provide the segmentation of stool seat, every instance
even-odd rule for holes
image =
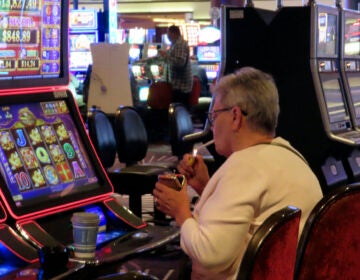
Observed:
[[[125,117],[124,124],[130,125],[130,129],[125,129],[124,132],[127,136],[121,135],[115,133],[111,122],[106,114],[102,111],[96,108],[92,108],[88,115],[88,127],[90,137],[98,154],[99,158],[107,172],[109,178],[112,183],[116,193],[129,195],[129,208],[134,214],[140,217],[142,213],[141,196],[145,194],[152,194],[158,175],[171,171],[170,169],[162,166],[144,165],[138,163],[146,154],[148,145],[146,135],[142,134],[141,125],[138,130],[138,123],[131,120],[132,113],[129,119],[122,115],[119,117],[120,112],[115,113],[115,122],[120,129],[121,125],[120,118]],[[124,163],[125,167],[114,167],[116,155],[118,155],[120,162]],[[115,138],[118,136],[121,137],[121,141]]]

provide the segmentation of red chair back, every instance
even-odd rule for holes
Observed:
[[[168,109],[170,104],[172,101],[172,88],[171,84],[163,81],[158,81],[153,83],[152,83],[149,89],[149,93],[148,97],[147,104],[151,109]]]
[[[192,90],[189,97],[189,104],[190,106],[194,106],[198,104],[199,103],[199,99],[201,91],[201,83],[200,79],[196,76],[193,76],[193,83]]]
[[[301,210],[292,206],[288,206],[280,210],[269,216],[257,230],[250,241],[242,260],[237,280],[293,280],[297,246],[300,220]]]
[[[317,280],[324,279],[328,280],[337,279],[359,279],[360,271],[359,260],[358,260],[360,249],[360,184],[356,184],[338,188],[326,195],[314,208],[310,214],[306,222],[299,242],[294,279],[299,280]]]

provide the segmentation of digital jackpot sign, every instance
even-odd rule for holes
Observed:
[[[61,21],[61,0],[4,0],[0,2],[0,80],[15,77],[19,79],[42,77],[59,77],[61,70]]]

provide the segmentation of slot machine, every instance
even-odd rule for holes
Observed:
[[[341,75],[339,62],[340,48],[340,7],[321,5],[310,1],[307,6],[299,7],[280,7],[270,26],[270,40],[268,46],[268,56],[274,58],[270,73],[272,73],[278,86],[280,101],[280,113],[277,133],[290,141],[303,154],[318,177],[324,192],[349,181],[349,174],[346,172],[344,162],[353,148],[359,145],[359,133],[352,123]]]
[[[205,69],[206,73],[209,83],[212,83],[218,77],[219,66],[221,59],[220,43],[221,33],[219,29],[214,27],[209,26],[204,28],[200,29],[199,34],[199,40],[198,45],[196,48],[196,54],[199,66]]]
[[[161,62],[155,62],[150,59],[158,56],[158,51],[161,46],[160,44],[152,43],[145,43],[144,45],[142,58],[145,60],[153,61],[152,62],[148,64],[144,63],[145,71],[147,80],[148,79],[152,81],[150,82],[155,82],[163,79],[163,66]]]
[[[220,44],[220,54],[221,60],[216,71],[218,77],[231,73],[244,66],[252,66],[265,71],[268,69],[269,61],[267,57],[267,45],[269,29],[269,24],[274,16],[275,12],[273,11],[256,8],[251,6],[241,7],[222,5],[220,8],[220,29],[221,33]],[[205,142],[212,138],[212,134],[209,122],[206,121],[203,131],[192,134],[183,138],[187,142],[193,142],[200,141]],[[225,158],[217,154],[214,144],[208,147],[210,153],[214,156],[215,162],[214,171],[224,162]],[[204,49],[204,56],[215,56],[218,47],[210,48],[207,45]],[[201,50],[198,45],[198,56]],[[209,111],[212,107],[212,101],[209,107]],[[210,74],[215,76],[215,71]],[[207,51],[214,52],[211,54]],[[239,38],[236,40],[233,38]]]
[[[343,9],[341,13],[341,38],[340,61],[340,67],[345,90],[346,95],[349,106],[350,115],[354,126],[356,130],[360,130],[360,12],[353,10]],[[353,150],[347,159],[347,163],[350,171],[351,177],[355,180],[359,179],[360,174],[359,155],[360,153],[357,147]]]
[[[69,69],[74,76],[81,82],[83,82],[89,65],[92,64],[92,58],[90,46],[93,43],[98,43],[98,32],[97,11],[94,9],[81,9],[79,10],[70,10],[69,17],[69,43],[70,47],[69,52]]]
[[[212,83],[217,78],[219,69],[219,64],[221,59],[220,52],[220,46],[199,46],[201,45],[197,46],[197,57],[200,68],[201,67],[205,69],[206,73],[209,83]]]
[[[113,188],[98,158],[89,138],[78,107],[72,94],[68,89],[69,78],[68,59],[68,3],[64,1],[46,1],[30,2],[23,6],[6,6],[0,12],[1,18],[0,25],[3,30],[0,40],[0,130],[0,276],[4,279],[14,279],[29,272],[29,265],[32,269],[32,276],[40,276],[38,250],[44,247],[67,247],[71,252],[72,234],[70,218],[74,212],[88,212],[97,213],[101,220],[98,238],[95,266],[113,263],[129,255],[147,251],[163,245],[178,237],[179,233],[178,229],[168,226],[157,226],[146,223],[123,206],[120,200],[114,197]],[[85,265],[83,261],[70,258],[68,274],[75,266],[77,270]],[[139,233],[147,238],[138,239]]]
[[[221,58],[219,73],[220,76],[231,73],[244,66],[252,66],[265,71],[269,68],[269,62],[267,45],[269,33],[270,23],[275,15],[274,11],[257,8],[250,5],[245,7],[240,7],[226,6],[221,6],[220,22],[221,38],[220,40]],[[233,38],[240,38],[234,41]]]
[[[163,64],[155,59],[151,59],[158,55],[158,49],[160,48],[160,44],[152,43],[144,43],[142,51],[141,60],[134,62],[131,66],[132,73],[134,77],[136,82],[136,86],[133,94],[133,98],[135,105],[140,107],[147,106],[147,102],[148,98],[150,85],[154,82],[159,81],[163,79]]]

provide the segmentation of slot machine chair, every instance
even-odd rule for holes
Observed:
[[[305,224],[299,241],[296,261],[294,280],[321,279],[358,279],[360,274],[360,267],[358,263],[358,259],[360,248],[360,237],[359,233],[360,229],[360,184],[358,183],[337,188],[327,194],[319,201],[310,214]]]
[[[192,91],[190,92],[189,99],[189,104],[190,108],[191,108],[199,104],[199,98],[201,93],[201,89],[202,87],[200,79],[196,76],[193,76],[193,80]]]
[[[171,146],[172,154],[177,157],[180,161],[185,153],[191,153],[194,147],[195,142],[191,141],[185,141],[184,138],[188,135],[192,135],[194,132],[194,128],[192,119],[191,115],[183,104],[179,103],[171,103],[169,107],[169,131],[170,139],[169,141]],[[207,166],[211,175],[213,173],[215,161],[213,155],[203,155],[203,159]]]
[[[167,140],[168,134],[168,112],[169,106],[172,101],[172,88],[171,84],[163,81],[156,81],[151,84],[149,88],[149,92],[147,102],[147,107],[146,114],[144,117],[146,128],[147,128],[149,137],[152,142]]]
[[[117,143],[113,127],[107,115],[102,111],[93,107],[88,114],[88,124],[89,134],[101,162],[106,170],[110,180],[114,187],[116,193],[129,195],[129,208],[137,216],[141,217],[142,211],[141,197],[145,194],[151,194],[157,180],[158,175],[170,171],[168,168],[159,166],[146,165],[136,164],[141,158],[146,151],[145,146],[148,144],[140,138],[133,144],[129,144],[126,138],[118,144],[123,145],[118,151],[122,154],[120,161],[122,160],[126,163],[126,167],[114,168],[117,151]],[[130,131],[136,131],[136,127],[129,124]],[[127,151],[128,158],[123,158],[123,150]]]
[[[138,162],[144,159],[147,153],[148,147],[148,138],[146,129],[142,119],[135,108],[130,106],[120,106],[116,111],[114,125],[117,144],[117,152],[120,162],[125,163],[127,168],[136,168],[135,172],[139,172],[139,169],[147,173],[147,179],[144,175],[140,180],[145,180],[147,185],[151,187],[151,192],[146,192],[151,194],[157,180],[157,175],[172,172],[177,168],[177,161],[153,161],[149,163],[138,164]],[[154,211],[154,218],[156,222],[166,222],[166,216],[155,208]],[[135,187],[145,183],[142,181],[134,182],[131,184]],[[123,174],[129,178],[129,180],[134,180],[131,174]],[[133,195],[133,199],[138,201],[137,195]],[[136,202],[132,201],[134,205]]]
[[[114,126],[117,145],[117,152],[120,162],[125,163],[128,167],[144,159],[148,151],[149,143],[147,133],[144,122],[136,109],[131,106],[120,106],[115,113],[114,122]],[[142,163],[145,165],[164,167],[172,170],[176,169],[177,161],[171,159],[165,160],[155,160],[148,163]]]
[[[244,254],[239,270],[237,280],[261,280],[259,279],[275,280],[279,279],[286,280],[292,280],[293,278],[297,248],[298,236],[301,212],[301,209],[291,206],[287,206],[277,211],[268,217],[259,227],[251,239]]]
[[[165,82],[161,81],[156,81],[158,82],[154,82],[150,85],[149,92],[147,103],[148,107],[149,107],[154,110],[168,110],[169,106],[172,101],[172,87],[170,83]]]
[[[180,161],[185,153],[189,153],[193,150],[194,143],[190,142],[185,142],[182,138],[186,135],[194,133],[194,128],[191,116],[190,114],[183,104],[179,103],[171,103],[169,107],[169,130],[171,150],[173,155],[177,157]]]

